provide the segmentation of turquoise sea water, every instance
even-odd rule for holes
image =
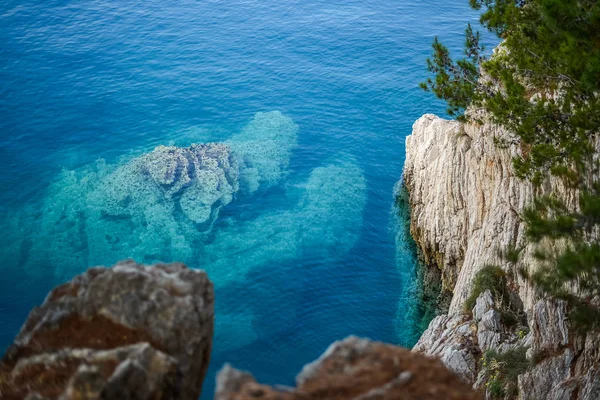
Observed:
[[[452,49],[461,48],[465,23],[477,19],[465,1],[343,0],[316,1],[231,0],[225,1],[7,0],[0,4],[0,238],[0,349],[9,344],[32,307],[42,302],[48,289],[95,264],[110,265],[127,256],[142,262],[181,261],[208,271],[217,288],[217,324],[213,356],[204,396],[210,398],[215,372],[226,361],[239,368],[251,370],[262,382],[290,384],[302,365],[318,356],[330,342],[352,334],[410,346],[420,334],[418,304],[414,291],[416,261],[393,205],[394,186],[401,175],[405,140],[415,119],[427,112],[443,113],[443,106],[416,87],[426,75],[424,64],[434,35],[439,34]],[[186,145],[209,142],[227,142],[240,162],[239,190],[220,198],[220,207],[202,204],[191,194],[166,194],[133,167],[158,145]]]

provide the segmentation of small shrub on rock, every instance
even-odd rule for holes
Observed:
[[[508,394],[512,396],[518,392],[517,381],[518,376],[525,372],[531,365],[531,361],[526,358],[527,348],[520,346],[501,353],[494,350],[488,350],[482,358],[483,368],[487,376],[486,388],[489,394],[493,398],[501,398]]]
[[[498,266],[489,265],[482,268],[476,275],[473,282],[471,293],[465,302],[465,312],[469,313],[473,308],[479,295],[487,290],[490,290],[496,302],[503,304],[508,304],[509,298],[506,273]]]

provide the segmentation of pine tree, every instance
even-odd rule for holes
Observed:
[[[539,196],[523,216],[526,223],[528,240],[535,243],[560,241],[563,245],[554,247],[555,251],[540,247],[535,256],[537,263],[534,274],[524,273],[543,295],[567,300],[573,325],[587,330],[600,328],[600,241],[600,191],[599,162],[594,147],[600,132],[600,2],[594,0],[470,0],[471,7],[481,11],[480,23],[501,39],[501,43],[491,56],[486,55],[479,33],[467,26],[464,58],[452,60],[448,50],[436,37],[433,43],[433,56],[427,62],[428,69],[434,76],[421,84],[422,88],[431,92],[448,103],[448,113],[463,121],[476,119],[474,110],[485,110],[491,121],[504,127],[513,134],[523,153],[513,160],[514,173],[538,186],[550,175],[559,178],[565,186],[579,192],[579,207],[574,210],[567,207],[558,193]],[[571,287],[577,287],[576,296]]]

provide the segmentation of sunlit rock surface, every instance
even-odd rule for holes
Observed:
[[[598,335],[590,334],[582,338],[569,330],[565,307],[559,302],[538,299],[533,288],[518,273],[518,267],[535,264],[532,258],[533,246],[526,246],[522,252],[521,264],[514,266],[499,257],[499,251],[510,246],[521,249],[525,244],[525,227],[521,215],[534,198],[534,189],[529,182],[518,179],[512,172],[512,158],[522,150],[520,145],[504,130],[490,123],[470,124],[444,120],[433,115],[424,115],[413,125],[413,133],[406,140],[407,157],[404,169],[404,182],[408,190],[411,209],[411,232],[420,249],[427,268],[440,271],[442,288],[451,298],[447,311],[433,320],[415,347],[416,351],[441,357],[445,364],[469,382],[477,386],[486,381],[480,359],[487,350],[502,352],[521,347],[529,348],[528,357],[536,364],[518,378],[519,398],[590,399],[597,395],[600,359],[597,349]],[[509,285],[516,304],[521,302],[524,319],[511,326],[502,323],[501,308],[485,292],[480,295],[473,310],[464,310],[464,304],[471,291],[473,279],[481,268],[490,264],[501,266],[508,273]],[[578,194],[564,189],[557,180],[547,179],[541,190],[557,189],[569,207],[575,207]]]
[[[48,295],[43,305],[33,310],[0,364],[0,399],[42,398],[49,399],[182,399],[195,400],[200,395],[203,379],[208,367],[212,342],[214,297],[212,284],[204,271],[188,269],[184,264],[165,264],[146,266],[131,261],[120,263],[111,268],[92,268],[67,283],[57,287]]]

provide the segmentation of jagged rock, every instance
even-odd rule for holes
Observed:
[[[495,310],[489,310],[482,318],[479,322],[477,331],[478,345],[481,350],[484,351],[497,348],[501,343],[502,338],[501,334],[503,327],[501,320],[501,316],[499,312]]]
[[[584,378],[581,386],[582,388],[579,394],[579,398],[583,400],[591,400],[600,398],[600,369],[594,368],[588,371]]]
[[[585,338],[579,340],[575,348],[578,355],[574,371],[575,375],[583,376],[589,373],[589,371],[595,370],[600,371],[600,367],[598,362],[600,345],[600,336],[592,332],[587,334]]]
[[[223,368],[217,378],[216,400],[242,400],[254,398],[288,400],[345,399],[363,400],[372,399],[382,400],[403,399],[483,399],[482,394],[474,391],[458,377],[446,369],[439,361],[422,356],[401,348],[354,337],[350,337],[342,341],[332,344],[320,358],[305,367],[296,379],[296,388],[274,387],[258,384],[254,378],[247,373],[234,370],[229,365]]]
[[[533,334],[531,346],[531,352],[538,352],[546,350],[554,351],[569,344],[569,333],[567,325],[567,319],[566,304],[562,301],[539,300],[535,305],[531,314],[531,326]]]
[[[46,398],[77,399],[150,399],[157,394],[161,394],[166,398],[173,399],[181,397],[182,377],[176,360],[146,343],[141,343],[109,350],[75,349],[63,349],[50,354],[46,353],[19,360],[11,373],[12,385],[28,385],[44,392]],[[55,377],[71,376],[64,387]],[[34,378],[46,381],[41,386]],[[10,397],[10,391],[6,396]]]
[[[198,399],[208,364],[213,334],[213,305],[214,299],[212,285],[203,271],[189,269],[182,264],[160,264],[147,267],[128,260],[109,268],[93,268],[51,291],[43,304],[32,311],[12,345],[3,358],[0,368],[0,394],[3,399],[17,399],[41,397],[49,399]]]
[[[568,349],[561,354],[544,360],[536,365],[531,369],[518,377],[519,396],[524,399],[571,399],[572,389],[566,390],[565,384],[568,379],[572,377],[570,371],[571,365],[573,361],[573,352]]]
[[[495,306],[493,297],[490,291],[486,290],[477,297],[476,304],[472,311],[473,315],[473,319],[477,324],[477,343],[482,352],[491,349],[497,349],[502,341],[502,333],[504,329],[501,319],[501,314],[494,308]]]
[[[256,382],[255,378],[248,372],[236,370],[229,364],[225,364],[218,374],[216,379],[215,398],[217,399],[226,398],[233,395],[241,390],[244,385],[257,383]]]
[[[460,316],[453,317],[445,316],[438,316],[431,321],[428,328],[414,347],[413,350],[423,353],[429,356],[439,357],[446,366],[467,382],[474,382],[477,372],[477,360],[479,355],[479,351],[475,345],[475,338],[471,321],[464,317]]]
[[[480,294],[476,300],[475,306],[472,311],[473,319],[477,321],[481,321],[485,314],[494,309],[495,303],[492,295],[490,290],[486,290]]]

